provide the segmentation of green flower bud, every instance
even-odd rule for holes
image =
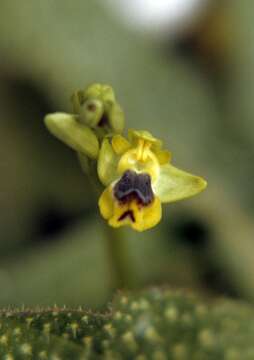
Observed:
[[[85,100],[87,98],[97,98],[101,100],[105,103],[109,102],[113,103],[117,101],[116,100],[114,92],[111,86],[103,84],[96,83],[91,85],[84,91]]]
[[[60,140],[70,147],[74,150],[88,156],[93,159],[97,158],[99,150],[99,145],[98,140],[93,131],[86,125],[82,124],[78,121],[76,116],[70,114],[62,113],[53,113],[46,116],[44,120],[46,126],[50,132]]]
[[[85,124],[92,128],[97,128],[95,127],[100,126],[100,122],[102,119],[104,111],[104,107],[102,102],[99,100],[95,98],[91,98],[91,99],[86,100],[84,104],[80,107],[80,111],[79,113],[80,117],[80,121]]]
[[[71,100],[73,106],[73,110],[75,114],[79,114],[80,110],[80,106],[84,103],[84,92],[81,90],[79,90],[75,92],[72,94],[70,101]]]
[[[122,133],[122,132],[124,128],[124,123],[125,123],[123,110],[122,109],[118,103],[114,103],[109,106],[106,112],[108,114],[108,118],[111,129],[116,133]]]
[[[95,84],[90,86],[85,90],[81,90],[77,91],[72,95],[71,99],[73,106],[74,112],[79,116],[80,122],[94,129],[99,137],[101,138],[107,134],[114,133],[122,133],[124,126],[124,114],[119,104],[117,103],[113,89],[109,85]]]

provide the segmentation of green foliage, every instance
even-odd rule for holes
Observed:
[[[110,359],[134,359],[139,360],[152,359],[156,360],[171,359],[198,359],[202,360],[211,359],[241,360],[253,359],[254,355],[253,339],[254,335],[253,321],[254,317],[254,309],[248,305],[222,299],[213,303],[208,303],[201,298],[186,291],[150,289],[137,294],[118,294],[110,307],[104,314],[93,314],[82,309],[74,310],[63,308],[28,310],[7,310],[1,312],[0,345],[0,351],[1,359]]]
[[[1,320],[0,351],[1,359],[56,359],[78,359],[90,351],[92,339],[96,338],[96,334],[102,327],[105,320],[103,315],[96,315],[85,311],[81,309],[75,310],[55,307],[51,309],[44,309],[15,311],[3,311],[1,315]]]
[[[46,112],[40,108],[40,101],[46,100],[50,111],[73,112],[68,96],[75,90],[96,80],[112,84],[126,113],[127,120],[132,127],[147,128],[166,140],[165,146],[173,150],[175,162],[191,171],[208,175],[209,191],[198,199],[174,206],[165,211],[164,224],[141,239],[133,231],[125,234],[139,284],[162,282],[193,287],[202,287],[203,275],[215,268],[229,281],[229,286],[241,296],[254,298],[253,188],[252,181],[254,175],[253,158],[253,78],[254,44],[252,40],[254,2],[234,0],[227,5],[233,16],[234,27],[229,19],[229,35],[235,47],[230,59],[235,63],[225,74],[225,81],[214,90],[206,76],[184,58],[176,56],[167,42],[167,50],[161,46],[155,46],[123,28],[119,22],[114,21],[98,2],[93,0],[77,0],[74,5],[68,0],[18,2],[2,0],[0,16],[1,86],[0,115],[1,165],[1,236],[0,240],[1,258],[0,286],[6,290],[0,293],[0,305],[13,304],[18,306],[24,302],[30,305],[63,302],[73,305],[80,303],[102,305],[111,290],[104,247],[101,230],[96,219],[84,216],[84,222],[78,222],[74,230],[60,233],[54,246],[39,248],[32,246],[38,242],[34,229],[46,206],[51,205],[72,214],[89,208],[89,215],[97,214],[97,209],[90,211],[93,201],[88,183],[74,160],[75,154],[50,136],[42,125],[42,118]],[[203,249],[194,253],[181,245],[173,225],[190,218],[209,230],[209,247],[205,253]],[[30,92],[34,89],[38,95],[35,99]],[[50,242],[54,243],[55,235],[51,235]],[[155,260],[151,265],[151,255]],[[80,287],[80,277],[84,281]]]

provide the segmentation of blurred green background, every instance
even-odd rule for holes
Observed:
[[[50,135],[43,124],[44,114],[56,111],[71,111],[70,96],[72,92],[93,82],[104,82],[112,85],[125,112],[128,127],[147,129],[162,139],[173,154],[173,163],[177,166],[207,179],[209,186],[205,192],[192,199],[164,207],[163,221],[155,229],[139,234],[127,228],[124,233],[130,267],[135,279],[134,287],[139,288],[149,285],[167,284],[196,289],[212,295],[225,295],[254,301],[254,227],[253,222],[254,200],[253,178],[254,174],[254,82],[253,1],[208,2],[207,10],[198,20],[178,35],[169,34],[161,39],[139,33],[127,26],[99,1],[91,0],[70,2],[66,0],[27,1],[23,2],[2,0],[0,6],[0,171],[0,305],[77,305],[81,304],[92,308],[103,306],[112,295],[112,279],[103,223],[93,199],[88,181],[81,172],[75,153]]]

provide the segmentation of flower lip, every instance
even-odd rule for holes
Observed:
[[[149,174],[145,173],[138,174],[135,172],[127,169],[119,181],[115,184],[114,189],[114,195],[117,200],[122,204],[130,203],[131,201],[135,201],[142,206],[146,206],[150,204],[153,200],[154,196],[151,185],[151,179]]]

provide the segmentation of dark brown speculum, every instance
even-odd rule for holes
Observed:
[[[132,210],[127,210],[129,211],[125,211],[119,218],[118,221],[121,221],[128,217],[130,218],[132,222],[133,222],[137,221],[135,219],[135,217]]]
[[[115,184],[114,189],[114,195],[119,202],[125,204],[131,202],[129,201],[135,200],[141,205],[146,206],[150,204],[153,200],[154,196],[151,185],[151,179],[149,174],[145,173],[138,174],[131,170],[127,170],[123,175],[119,181]]]

